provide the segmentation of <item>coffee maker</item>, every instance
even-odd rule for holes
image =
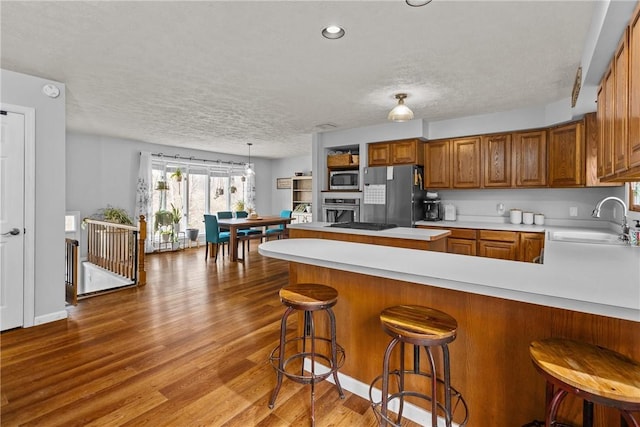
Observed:
[[[442,220],[443,216],[443,207],[441,201],[439,197],[428,194],[427,193],[427,197],[424,201],[424,219],[427,221],[438,221]]]

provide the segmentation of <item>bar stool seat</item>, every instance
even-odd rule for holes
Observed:
[[[561,402],[568,393],[572,393],[583,399],[583,427],[593,426],[593,402],[620,410],[622,426],[624,419],[628,426],[639,427],[639,424],[631,412],[640,411],[640,362],[608,349],[587,343],[561,338],[546,339],[530,343],[530,355],[534,365],[547,381],[545,425],[549,426],[555,424],[555,417]]]
[[[414,305],[401,305],[387,308],[380,313],[381,328],[393,338],[386,349],[383,362],[383,372],[371,384],[369,392],[372,407],[381,425],[391,424],[395,426],[401,425],[405,397],[410,396],[428,401],[431,405],[432,426],[438,426],[438,415],[444,416],[445,425],[451,426],[456,409],[460,407],[458,425],[465,426],[468,418],[468,408],[461,394],[451,387],[448,344],[456,339],[457,323],[453,317],[441,311],[426,307]],[[427,378],[431,395],[418,391],[406,390],[405,385],[405,376],[411,375]],[[394,348],[400,342],[400,368],[392,371],[389,370],[389,360]],[[405,343],[414,345],[413,369],[405,369]],[[442,378],[439,378],[432,349],[438,347],[442,349]],[[426,351],[430,368],[429,372],[420,371],[420,346]],[[390,403],[397,400],[399,403],[396,421],[392,420],[388,413]],[[398,390],[391,394],[389,390],[390,376],[397,377]],[[378,401],[373,398],[373,389],[381,382],[381,399]],[[444,395],[444,405],[438,397]]]
[[[338,292],[333,288],[324,285],[309,283],[301,283],[283,287],[279,292],[280,300],[287,308],[281,320],[280,338],[279,345],[270,353],[270,362],[276,371],[277,381],[269,402],[269,408],[273,409],[278,394],[285,376],[289,379],[302,384],[311,384],[311,423],[315,426],[315,384],[327,378],[332,375],[341,400],[345,397],[338,378],[338,370],[343,365],[345,358],[344,349],[336,341],[336,322],[332,307],[338,302]],[[303,335],[287,339],[287,318],[296,310],[304,312]],[[314,312],[326,312],[329,322],[329,337],[318,337],[315,333]],[[322,370],[317,370],[316,364],[317,360],[323,361],[327,366]],[[305,359],[310,362],[305,371]]]

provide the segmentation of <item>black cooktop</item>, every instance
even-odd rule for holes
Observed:
[[[343,228],[354,229],[371,230],[378,231],[397,227],[397,224],[380,223],[366,222],[344,222],[340,223],[334,223],[329,225],[330,227]]]

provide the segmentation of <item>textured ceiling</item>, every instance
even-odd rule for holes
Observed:
[[[369,1],[335,1],[71,2],[15,2],[1,1],[1,67],[66,83],[67,130],[232,154],[247,154],[246,142],[253,142],[252,153],[255,157],[282,158],[310,153],[312,133],[322,130],[317,125],[332,123],[340,130],[384,123],[397,92],[408,92],[407,104],[417,117],[432,121],[545,104],[570,96],[594,8],[593,1],[464,1],[436,0],[424,7],[408,7],[403,0]],[[328,41],[320,36],[322,27],[335,22],[347,29],[345,38]]]

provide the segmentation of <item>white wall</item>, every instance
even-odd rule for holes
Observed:
[[[35,299],[34,304],[35,324],[66,317],[64,297],[64,278],[65,256],[64,248],[65,180],[65,87],[62,83],[0,69],[1,102],[35,109],[35,162],[36,166],[35,187],[35,230],[26,230],[35,233]],[[60,97],[53,99],[42,94],[42,85],[53,82],[61,91]]]
[[[291,190],[287,189],[281,189],[279,191],[276,187],[276,179],[294,176],[295,172],[301,172],[306,175],[312,174],[311,152],[307,155],[290,158],[271,160],[271,171],[272,177],[271,182],[272,190],[272,213],[276,214],[285,209],[291,209]],[[314,175],[314,180],[317,178]]]

